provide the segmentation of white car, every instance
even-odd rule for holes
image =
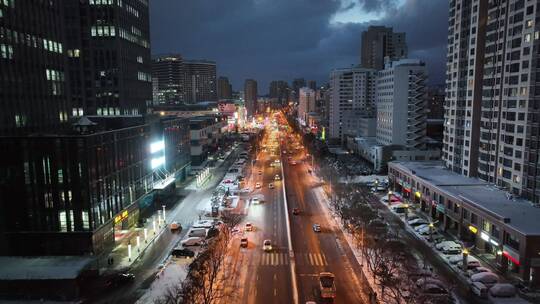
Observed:
[[[265,239],[267,240],[264,240],[263,245],[263,249],[265,252],[269,252],[272,251],[272,247],[271,242],[269,239]]]
[[[459,244],[453,241],[445,241],[441,242],[437,244],[436,244],[435,248],[438,250],[442,250],[445,246],[454,245],[459,245]]]
[[[192,226],[192,228],[204,228],[208,229],[214,226],[215,223],[214,220],[198,220],[200,221],[196,221]]]
[[[281,179],[280,176],[281,175],[276,174],[274,178],[274,180],[279,181]]]
[[[417,219],[410,219],[408,220],[408,224],[413,227],[421,225],[429,224],[426,220],[419,218],[415,218]]]
[[[245,224],[245,229],[243,230],[248,231],[253,231],[253,227],[252,223],[249,222]]]
[[[414,230],[418,232],[426,228],[429,228],[429,225],[427,224],[423,224],[419,225],[415,227],[414,226]]]
[[[203,238],[199,237],[190,237],[180,242],[182,246],[198,246],[202,244],[203,240]]]
[[[251,203],[254,204],[259,204],[260,202],[259,198],[257,197],[255,197],[251,199]]]
[[[259,182],[257,182],[255,186],[256,189],[260,189],[261,187],[261,183]]]
[[[269,183],[269,189],[274,189],[274,184],[273,183]]]

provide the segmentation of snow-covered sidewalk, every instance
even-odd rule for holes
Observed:
[[[190,260],[188,259],[172,259],[171,263],[170,263],[160,271],[151,285],[146,291],[146,293],[135,303],[140,304],[153,303],[167,296],[168,292],[174,292],[175,287],[179,286],[186,277],[187,275],[187,266]]]

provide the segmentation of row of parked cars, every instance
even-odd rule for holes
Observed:
[[[191,258],[195,256],[195,252],[187,247],[195,247],[204,245],[208,239],[215,237],[219,232],[218,226],[222,224],[222,222],[214,220],[200,220],[195,222],[186,235],[180,242],[180,246],[177,247],[172,250],[171,255],[175,257],[180,257]]]
[[[462,275],[466,277],[472,293],[481,298],[489,298],[490,303],[529,303],[517,297],[517,293],[516,289],[512,284],[506,283],[502,283],[500,277],[488,268],[483,266],[478,259],[470,255],[465,259],[463,255],[464,249],[460,243],[452,240],[448,240],[442,235],[436,232],[432,224],[428,221],[416,215],[408,216],[407,224],[419,235],[432,245],[438,252],[442,253],[448,264],[453,268],[459,270]],[[417,280],[417,284],[423,285],[427,284],[430,289],[444,288],[444,284],[435,278]],[[466,259],[466,266],[463,264]]]

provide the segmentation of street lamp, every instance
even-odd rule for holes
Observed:
[[[405,211],[405,218],[406,222],[408,219],[409,205],[407,202],[405,205],[404,203]]]
[[[392,200],[391,198],[393,193],[392,191],[388,191],[388,204],[391,205]]]
[[[462,252],[462,270],[465,271],[467,270],[468,258],[469,252],[467,248],[464,248]]]
[[[166,214],[165,205],[162,205],[163,220],[164,223],[166,223]]]
[[[145,243],[147,243],[148,233],[148,232],[147,228],[144,228],[144,237]]]
[[[431,243],[433,240],[433,231],[434,225],[431,221],[429,224],[429,239]]]
[[[132,256],[131,248],[131,244],[128,244],[128,261],[132,262],[131,261],[131,254]]]
[[[137,244],[138,252],[140,252],[140,236],[137,235],[136,240]]]

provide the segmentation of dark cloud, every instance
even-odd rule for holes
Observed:
[[[376,23],[394,26],[396,31],[407,31],[410,53],[428,61],[431,72],[436,65],[438,70],[431,73],[443,73],[440,78],[444,78],[444,51],[446,47],[447,3],[442,0],[407,0],[407,4],[398,10],[391,6],[393,1],[365,1],[343,5],[337,0],[188,0],[174,1],[154,0],[151,6],[152,51],[156,54],[160,53],[179,52],[186,58],[203,58],[218,61],[218,75],[229,76],[235,89],[242,89],[245,78],[254,78],[258,80],[261,95],[267,93],[268,83],[274,79],[291,80],[297,76],[326,83],[330,69],[358,63],[359,59],[360,33],[370,24],[364,23],[332,23],[334,15],[345,10],[356,10],[355,5],[362,4],[365,10],[378,10],[371,2],[386,2],[377,8],[386,12],[386,19]]]
[[[384,11],[388,9],[394,8],[397,4],[397,0],[359,0],[359,2],[364,11],[369,12],[379,12]]]

